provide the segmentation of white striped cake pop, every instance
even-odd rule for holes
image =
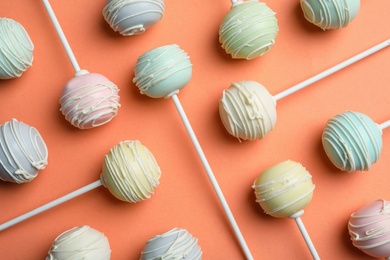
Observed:
[[[0,79],[10,79],[20,77],[28,68],[32,66],[33,58],[33,54],[34,46],[27,32],[23,26],[19,23],[12,19],[8,18],[0,18]]]
[[[133,141],[127,141],[121,142],[114,146],[106,156],[103,164],[101,178],[96,181],[70,193],[15,218],[0,225],[0,231],[8,228],[27,219],[54,207],[103,185],[118,199],[125,202],[136,203],[150,198],[153,193],[155,188],[159,185],[159,180],[161,176],[161,172],[159,167],[151,152],[137,140]]]
[[[103,14],[104,18],[114,31],[118,31],[121,35],[126,36],[130,36],[143,33],[149,28],[161,20],[164,14],[164,0],[107,0],[107,3],[103,10]]]
[[[46,258],[46,260],[66,260],[73,259],[96,260],[109,260],[111,257],[111,250],[109,242],[107,238],[103,233],[88,226],[77,226],[62,233],[54,240]]]
[[[17,121],[16,119],[12,119],[12,121],[7,122],[0,126],[0,180],[12,182],[20,184],[32,181],[37,175],[39,171],[44,169],[48,163],[48,151],[45,143],[42,137],[36,129],[22,122]]]

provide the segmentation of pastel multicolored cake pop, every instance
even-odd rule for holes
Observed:
[[[19,23],[12,19],[8,18],[0,18],[0,79],[10,79],[20,77],[28,68],[32,66],[33,58],[33,54],[34,46],[27,32],[23,26]]]
[[[350,234],[353,245],[367,254],[373,257],[390,259],[390,202],[382,199],[376,200],[362,207],[351,215],[348,225],[349,234]]]
[[[144,32],[149,28],[161,20],[164,14],[164,0],[107,0],[107,3],[103,10],[103,14],[104,18],[114,31],[118,31],[121,35],[126,36],[131,36],[136,34],[140,34]]]
[[[356,16],[360,8],[360,0],[300,0],[301,7],[303,11],[305,19],[314,24],[324,30],[333,29],[339,29],[347,26]]]
[[[103,125],[109,122],[117,115],[120,104],[119,102],[120,98],[118,94],[119,90],[118,87],[104,76],[96,73],[90,73],[86,70],[81,70],[79,65],[74,55],[63,31],[48,0],[42,0],[45,7],[63,45],[73,67],[75,71],[75,77],[70,80],[65,84],[60,101],[62,113],[69,122],[74,126],[80,129],[88,129]]]
[[[7,181],[20,184],[32,181],[37,175],[39,171],[44,169],[48,163],[48,151],[45,143],[42,137],[39,133],[37,129],[15,119],[11,121],[7,122],[0,126],[0,180]]]
[[[200,247],[198,244],[198,239],[192,236],[186,229],[175,228],[162,234],[156,236],[147,241],[146,245],[141,253],[140,260],[168,259],[187,260],[202,260],[202,252]]]
[[[358,112],[348,111],[338,115],[333,118],[329,119],[323,132],[322,137],[322,143],[328,157],[335,166],[341,170],[350,172],[358,170],[365,171],[370,169],[373,163],[375,163],[379,158],[382,148],[382,127],[374,122],[373,120],[366,115]]]
[[[219,29],[219,41],[226,52],[236,59],[246,59],[250,60],[263,55],[273,46],[279,29],[277,20],[274,12],[264,3],[254,0],[250,0],[248,1],[234,1],[231,10],[224,16]]]
[[[46,258],[46,260],[62,260],[73,259],[96,260],[109,260],[111,257],[111,250],[109,242],[107,238],[103,233],[88,226],[78,226],[68,230],[61,234],[54,240]]]
[[[295,219],[296,222],[311,252],[314,259],[319,259],[318,254],[300,218],[300,217],[304,212],[304,208],[309,204],[312,199],[313,193],[315,186],[312,181],[312,176],[301,164],[290,160],[288,160],[277,164],[267,169],[260,174],[254,182],[252,188],[255,190],[256,200],[264,211],[265,213],[277,218],[282,218],[289,217]]]
[[[328,76],[366,57],[390,45],[390,40],[386,40],[326,70],[273,96],[268,91],[263,85],[254,81],[244,81],[232,83],[230,87],[222,92],[222,96],[219,102],[219,113],[223,124],[229,133],[240,140],[254,140],[264,138],[275,126],[277,116],[276,111],[276,102],[281,99],[318,81],[323,78]]]
[[[106,156],[103,165],[100,179],[79,189],[48,203],[0,225],[0,231],[1,231],[27,219],[54,207],[103,185],[119,200],[126,202],[136,203],[148,199],[154,193],[154,189],[158,186],[161,173],[160,169],[152,153],[137,140],[133,141],[127,141],[121,142],[114,146]]]
[[[182,88],[190,81],[192,74],[192,65],[186,52],[177,45],[173,44],[152,49],[139,57],[134,70],[135,75],[133,81],[139,89],[141,93],[153,98],[167,98],[171,97],[191,139],[200,159],[209,178],[218,197],[240,245],[247,259],[253,259],[253,258],[230,209],[204,153],[188,119],[177,95]]]

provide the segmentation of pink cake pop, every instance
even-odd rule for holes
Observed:
[[[118,89],[117,86],[105,77],[96,73],[90,73],[85,70],[81,70],[67,40],[48,0],[42,0],[46,8],[52,22],[58,34],[75,71],[75,77],[67,82],[62,92],[62,96],[60,100],[61,108],[60,109],[65,117],[72,125],[81,129],[87,129],[99,126],[107,123],[113,119],[116,115],[120,106],[119,101]]]
[[[378,258],[383,258],[390,259],[390,202],[383,199],[378,199],[366,205],[355,212],[351,216],[348,225],[349,232],[353,245],[369,255]]]

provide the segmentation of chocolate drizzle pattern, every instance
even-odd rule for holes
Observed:
[[[33,54],[34,46],[28,34],[24,28],[21,24],[11,19],[7,18],[0,18],[0,79],[8,79],[12,78],[19,77],[30,67],[32,66],[33,58]]]
[[[198,244],[198,240],[190,234],[187,230],[175,228],[163,234],[158,235],[149,240],[146,245],[141,254],[140,260],[154,260],[159,259],[163,260],[174,259],[181,260],[179,259],[192,260],[202,260],[202,253],[201,249]]]

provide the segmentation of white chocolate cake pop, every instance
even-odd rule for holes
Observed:
[[[273,130],[277,117],[276,108],[276,102],[264,86],[254,81],[241,81],[243,82],[232,83],[229,89],[224,90],[221,98],[219,102],[219,111],[222,122],[228,132],[236,138],[246,140],[254,140],[264,138],[267,133]]]
[[[159,185],[159,181],[161,174],[160,169],[150,151],[137,140],[135,141],[123,141],[114,146],[106,156],[103,165],[102,173],[100,179],[65,195],[39,207],[21,215],[4,223],[0,224],[0,231],[1,231],[30,218],[52,208],[103,185],[118,199],[127,202],[136,203],[150,198],[153,193],[155,188]]]
[[[32,65],[33,59],[33,54],[34,46],[27,32],[21,24],[11,19],[7,18],[0,18],[0,79],[10,79],[14,78],[19,77]]]
[[[362,207],[352,214],[351,214],[348,226],[349,234],[350,234],[353,245],[367,254],[374,257],[390,259],[390,202],[385,200],[382,199],[376,200]]]
[[[28,125],[15,119],[11,120],[13,121],[7,122],[0,126],[0,179],[4,181],[14,182],[19,184],[29,182],[35,178],[40,170],[44,169],[48,163],[48,153],[46,145],[40,134],[35,128]]]
[[[145,53],[139,57],[134,70],[135,75],[133,81],[137,86],[141,93],[153,98],[169,97],[170,94],[176,93],[190,81],[192,74],[192,65],[187,53],[175,44],[171,44],[153,49]]]
[[[107,237],[102,233],[88,226],[79,226],[66,231],[57,237],[54,241],[48,253],[46,260],[68,260],[72,259],[95,260],[109,260],[111,256],[111,249]]]
[[[130,202],[138,202],[150,198],[153,193],[155,188],[159,185],[159,181],[161,174],[160,169],[152,153],[138,141],[124,141],[126,142],[121,142],[112,148],[105,158],[102,171],[101,180],[104,186],[108,188],[113,195],[120,200]]]
[[[314,24],[324,30],[333,29],[339,29],[347,26],[356,16],[360,8],[360,0],[300,0],[301,7],[303,11],[305,18],[310,22]]]
[[[119,90],[117,86],[101,74],[93,73],[89,73],[85,70],[81,70],[76,75],[76,76],[67,82],[63,89],[61,98],[60,99],[61,109],[60,109],[66,120],[70,122],[74,126],[80,129],[87,129],[99,126],[107,123],[113,119],[117,115],[120,104],[119,102],[120,98],[118,94]]]
[[[312,182],[312,177],[308,171],[299,163],[290,160],[286,160],[273,166],[262,172],[255,181],[252,188],[255,190],[256,200],[265,212],[271,216],[281,218],[288,217],[302,210],[310,203],[315,186]]]
[[[186,229],[175,228],[162,234],[154,237],[147,241],[146,245],[141,253],[140,260],[172,259],[179,260],[202,260],[202,253],[201,249],[198,244],[198,239],[192,236]]]
[[[382,128],[367,116],[359,112],[347,111],[338,115],[333,118],[329,119],[323,132],[322,137],[322,143],[325,151],[328,157],[335,166],[341,170],[350,172],[358,170],[365,171],[370,169],[373,163],[375,163],[379,158],[382,148]]]
[[[164,14],[164,0],[107,0],[107,4],[103,10],[103,14],[104,18],[114,31],[118,31],[121,35],[126,36],[131,36],[136,34],[140,34],[161,20]]]
[[[221,23],[219,31],[219,41],[226,52],[236,59],[246,59],[250,60],[263,55],[273,46],[279,29],[277,20],[274,12],[264,3],[254,0],[250,0],[248,1],[238,1],[234,3],[230,11],[226,14]]]

